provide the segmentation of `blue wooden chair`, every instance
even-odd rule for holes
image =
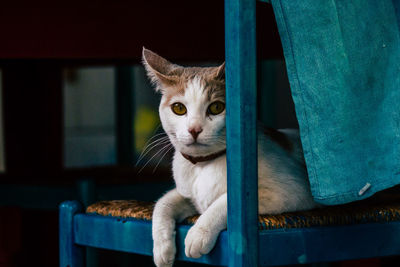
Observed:
[[[356,215],[350,210],[345,215],[354,215],[349,221],[340,223],[341,217],[336,217],[338,224],[332,226],[330,214],[317,214],[319,219],[325,218],[326,223],[317,226],[308,223],[294,227],[286,227],[299,221],[311,221],[316,218],[314,212],[263,218],[267,220],[274,219],[281,222],[282,226],[278,227],[273,223],[268,227],[261,230],[257,209],[257,200],[256,121],[256,69],[255,0],[226,0],[225,4],[226,44],[227,161],[228,167],[228,229],[220,234],[216,245],[210,254],[197,259],[188,259],[184,253],[184,239],[191,223],[177,225],[177,252],[176,259],[225,266],[267,266],[343,260],[385,256],[400,254],[400,239],[395,238],[400,235],[400,205],[388,207],[380,206],[368,210],[365,215],[360,214]],[[60,266],[66,267],[84,266],[84,246],[148,255],[152,255],[151,220],[147,217],[125,218],[120,215],[108,216],[84,212],[83,207],[76,201],[66,201],[60,205]],[[143,204],[134,202],[136,206],[150,205],[142,209],[151,211],[151,204]],[[109,209],[105,214],[114,213]]]

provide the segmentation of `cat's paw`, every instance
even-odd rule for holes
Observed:
[[[185,253],[187,257],[198,258],[205,254],[209,253],[215,245],[216,240],[218,236],[218,233],[214,233],[210,231],[211,230],[200,226],[195,225],[190,228],[185,239]]]
[[[171,240],[154,240],[153,249],[153,256],[154,262],[157,267],[171,267],[173,264],[176,252],[176,248],[175,243]]]

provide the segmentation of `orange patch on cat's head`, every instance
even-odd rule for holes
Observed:
[[[171,98],[177,94],[184,94],[188,83],[194,79],[199,79],[203,87],[204,92],[205,92],[210,100],[216,98],[220,99],[225,97],[225,63],[217,67],[183,67],[172,63],[148,49],[143,48],[143,64],[151,81],[155,86],[156,91],[160,91],[167,98],[164,104],[168,105]]]

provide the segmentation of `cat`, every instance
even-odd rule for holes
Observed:
[[[215,67],[183,67],[170,62],[150,50],[143,48],[143,64],[157,92],[162,94],[159,110],[159,114],[162,126],[175,150],[172,167],[176,188],[168,192],[158,200],[155,206],[152,219],[153,255],[156,266],[160,267],[173,266],[176,251],[175,242],[175,224],[194,214],[201,214],[197,221],[189,230],[185,239],[185,253],[187,257],[198,258],[211,251],[220,232],[227,228],[227,180],[225,126],[225,64]],[[258,172],[259,214],[278,214],[284,212],[312,209],[317,206],[311,195],[298,130],[276,130],[258,126]]]

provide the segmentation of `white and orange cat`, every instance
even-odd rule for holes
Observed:
[[[151,80],[154,84],[157,92],[162,92],[159,114],[163,127],[175,149],[173,161],[173,177],[177,186],[157,201],[153,214],[152,234],[154,243],[153,248],[154,262],[158,267],[172,266],[176,252],[175,241],[175,224],[194,214],[201,214],[196,223],[190,228],[185,239],[185,253],[187,257],[197,258],[211,251],[220,232],[227,228],[227,179],[225,129],[225,64],[218,67],[183,67],[170,62],[147,49],[143,49],[143,63]],[[284,212],[311,209],[317,205],[311,195],[298,134],[297,130],[281,130],[258,128],[258,174],[259,214],[276,214]]]

